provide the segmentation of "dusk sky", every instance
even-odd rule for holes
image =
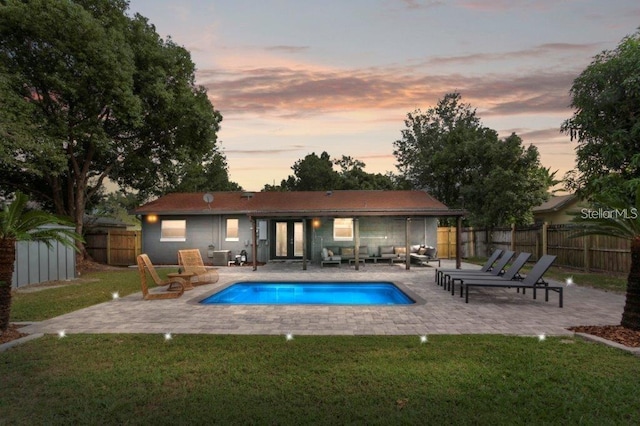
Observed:
[[[130,0],[130,12],[146,16],[164,39],[168,36],[190,51],[197,68],[196,83],[206,87],[214,107],[224,115],[218,137],[229,164],[230,179],[248,190],[261,190],[265,184],[278,184],[293,172],[290,167],[309,153],[327,151],[334,159],[346,154],[364,162],[368,173],[397,172],[392,143],[400,138],[407,112],[430,109],[447,93],[456,91],[476,110],[484,125],[497,130],[502,138],[516,131],[526,145],[533,144],[540,150],[542,164],[561,176],[574,167],[574,143],[558,131],[562,122],[571,116],[569,90],[573,81],[600,51],[614,49],[625,36],[633,34],[640,25],[640,3],[636,0],[543,0],[533,1],[485,0],[182,0]]]

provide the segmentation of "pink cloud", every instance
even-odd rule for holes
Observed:
[[[300,117],[338,111],[342,112],[362,110],[399,109],[408,111],[431,106],[446,93],[456,91],[461,93],[465,101],[489,114],[513,115],[517,114],[566,111],[569,103],[568,90],[578,72],[543,73],[533,69],[530,74],[491,74],[480,76],[414,74],[411,69],[365,69],[341,71],[324,71],[278,67],[240,70],[234,73],[209,70],[199,74],[200,83],[206,87],[215,106],[224,113],[238,114],[247,113],[276,115],[282,117]]]

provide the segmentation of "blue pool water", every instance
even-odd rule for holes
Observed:
[[[304,283],[284,282],[238,282],[208,297],[200,302],[204,304],[324,304],[347,305],[403,305],[416,303],[391,282],[308,282]]]

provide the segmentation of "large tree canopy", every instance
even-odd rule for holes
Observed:
[[[107,178],[144,195],[154,194],[160,189],[177,185],[176,164],[198,163],[214,154],[221,115],[212,107],[204,88],[194,84],[195,67],[188,51],[171,41],[161,39],[147,19],[139,15],[130,18],[126,13],[129,4],[122,0],[32,0],[28,1],[6,0],[0,3],[0,135],[3,147],[0,151],[1,186],[6,189],[20,189],[52,207],[56,213],[72,217],[80,234],[87,200],[100,189]]]
[[[437,106],[424,113],[418,110],[408,114],[401,139],[394,143],[394,152],[401,177],[409,181],[414,188],[426,189],[432,195],[452,208],[466,209],[469,213],[468,219],[471,224],[490,227],[515,223],[522,224],[532,222],[531,208],[547,199],[548,171],[540,166],[538,152],[535,146],[523,147],[521,138],[514,134],[503,140],[499,140],[497,132],[482,125],[474,110],[469,105],[462,103],[460,93],[446,94]]]
[[[295,173],[281,182],[280,186],[265,185],[264,190],[269,191],[308,191],[331,190],[385,190],[397,189],[397,184],[392,176],[378,173],[368,173],[364,171],[365,163],[349,156],[343,156],[339,159],[332,160],[329,154],[323,151],[318,157],[314,152],[295,162],[291,168]],[[334,164],[340,167],[339,171],[334,170]]]
[[[576,110],[573,117],[563,123],[562,130],[578,142],[576,169],[568,175],[571,188],[581,190],[589,197],[602,192],[617,193],[633,199],[634,190],[640,183],[640,30],[633,35],[624,38],[615,50],[605,51],[595,57],[591,64],[575,79],[570,91],[572,97],[571,106]]]

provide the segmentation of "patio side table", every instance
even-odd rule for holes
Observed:
[[[180,278],[183,280],[184,284],[184,291],[191,290],[194,288],[191,282],[192,277],[195,276],[195,273],[187,272],[179,272],[175,273],[170,273],[166,275],[170,278]],[[172,291],[176,290],[171,288],[171,283],[168,289],[168,290]]]

